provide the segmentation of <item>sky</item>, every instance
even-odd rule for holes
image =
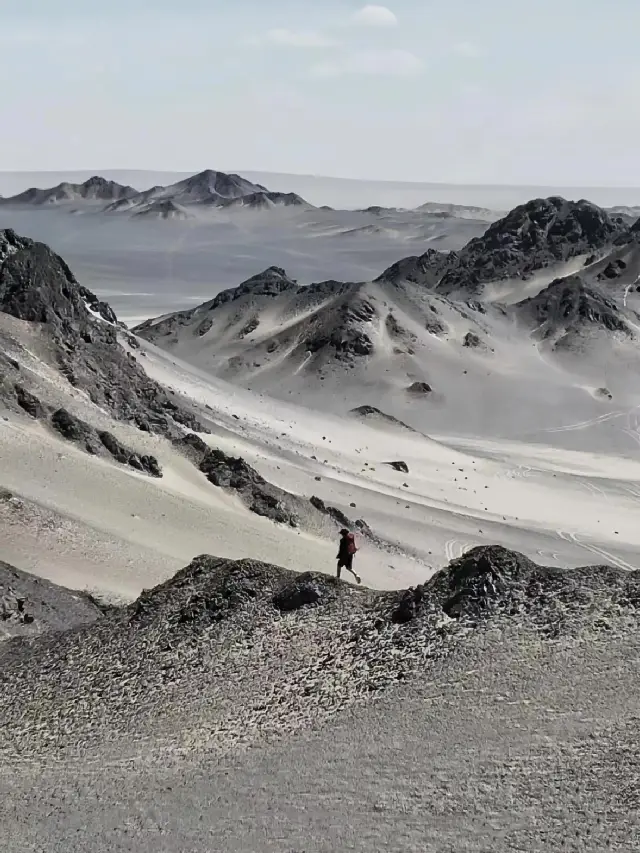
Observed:
[[[3,82],[0,115],[0,170],[145,169],[195,172],[204,169],[268,171],[402,181],[581,186],[640,186],[640,109],[637,105],[640,93],[639,0],[399,0],[383,5],[333,0],[0,0],[0,78]]]

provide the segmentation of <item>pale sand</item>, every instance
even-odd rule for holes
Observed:
[[[214,379],[146,344],[141,362],[151,376],[184,393],[203,407],[217,427],[205,440],[229,453],[241,455],[272,483],[307,498],[314,494],[355,518],[364,518],[379,536],[399,545],[407,556],[387,553],[362,540],[357,566],[367,586],[399,589],[425,580],[433,570],[474,545],[499,542],[550,564],[567,565],[606,562],[625,568],[633,567],[640,540],[636,511],[640,494],[640,461],[527,444],[439,436],[437,440],[392,427],[382,427],[279,402]],[[2,559],[70,587],[93,589],[128,599],[169,576],[197,554],[257,558],[297,570],[334,572],[336,543],[281,526],[252,514],[234,496],[214,487],[165,440],[143,435],[133,428],[110,424],[122,439],[159,457],[165,476],[158,481],[105,460],[94,458],[49,432],[45,427],[11,416],[0,421],[0,484],[26,503],[1,502]],[[81,415],[107,423],[106,415],[76,399]],[[383,463],[396,459],[407,461],[409,475],[399,473]]]

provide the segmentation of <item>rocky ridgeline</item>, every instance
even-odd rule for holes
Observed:
[[[507,279],[525,279],[537,271],[582,255],[589,255],[632,240],[634,226],[630,229],[622,217],[612,215],[586,200],[568,201],[559,196],[532,200],[511,210],[508,214],[490,225],[482,236],[473,239],[459,252],[444,253],[431,250],[422,255],[403,259],[386,270],[378,280],[393,282],[407,281],[423,285],[445,295],[465,294],[472,295],[481,294],[485,283]]]
[[[232,457],[217,448],[210,448],[198,435],[188,434],[174,441],[174,446],[186,454],[212,485],[232,492],[238,496],[252,513],[282,524],[324,532],[329,535],[334,535],[336,526],[359,530],[373,541],[379,542],[364,520],[353,521],[338,509],[327,505],[320,499],[314,496],[307,500],[280,488],[269,482],[241,457]]]
[[[52,188],[40,188],[32,187],[17,195],[0,200],[0,204],[11,205],[44,205],[83,200],[97,202],[113,202],[118,200],[129,199],[137,195],[137,191],[132,187],[122,185],[99,176],[94,176],[79,184],[64,182]]]
[[[521,555],[496,546],[472,549],[421,586],[402,592],[378,592],[349,585],[330,576],[295,573],[250,560],[232,561],[203,556],[129,606],[113,609],[92,625],[32,641],[28,646],[5,643],[0,706],[0,753],[30,758],[55,749],[60,757],[85,756],[96,746],[116,756],[137,751],[136,743],[144,741],[145,755],[167,761],[165,752],[223,750],[279,736],[322,722],[352,705],[408,679],[428,677],[429,665],[462,638],[472,643],[474,629],[494,623],[531,629],[541,640],[596,631],[637,630],[640,611],[640,572],[626,572],[602,566],[573,570],[542,568]]]
[[[43,335],[50,341],[54,365],[73,387],[85,391],[95,404],[107,410],[118,420],[135,423],[141,430],[171,435],[181,434],[181,426],[204,431],[195,415],[164,388],[149,378],[135,360],[118,342],[118,333],[122,331],[111,308],[78,283],[64,261],[45,245],[17,235],[11,230],[0,231],[0,311],[24,321],[41,324]],[[0,380],[3,396],[16,396],[10,386],[19,381],[19,365],[4,356],[1,366]]]

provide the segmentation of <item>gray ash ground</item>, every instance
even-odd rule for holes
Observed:
[[[284,850],[494,851],[637,850],[639,725],[637,710],[640,598],[640,573],[597,567],[574,570],[547,569],[501,547],[475,548],[414,590],[383,593],[354,587],[327,576],[299,575],[261,563],[202,557],[130,606],[110,610],[91,626],[2,644],[0,718],[0,817],[12,851]]]

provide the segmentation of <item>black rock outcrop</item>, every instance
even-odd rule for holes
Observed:
[[[452,618],[476,621],[500,614],[512,617],[527,616],[548,632],[571,631],[581,618],[595,621],[610,614],[627,611],[635,616],[640,613],[640,571],[625,571],[607,566],[592,566],[574,569],[563,569],[539,566],[523,555],[498,546],[483,546],[472,549],[434,576],[423,588],[422,595],[435,596],[445,612]]]
[[[135,423],[144,430],[169,434],[181,432],[177,424],[204,431],[196,416],[164,388],[148,377],[138,363],[119,343],[117,319],[110,307],[77,282],[66,263],[46,245],[18,236],[11,230],[0,231],[0,311],[24,321],[41,324],[43,334],[50,342],[56,365],[71,385],[86,392],[95,404],[108,410],[116,419]]]
[[[609,216],[607,212],[585,200],[573,202],[557,196],[544,199],[535,199],[517,207],[489,227],[483,236],[472,240],[458,253],[449,269],[445,272],[436,288],[440,292],[447,294],[462,291],[467,294],[481,293],[485,282],[514,278],[526,278],[535,271],[589,252],[601,250],[613,244],[616,238],[627,230],[622,219]]]
[[[84,450],[92,455],[108,455],[119,463],[156,477],[162,477],[162,470],[155,456],[137,453],[126,447],[114,436],[110,432],[96,429],[86,422],[63,409],[58,409],[51,415],[51,424],[57,433],[67,440],[79,444]]]
[[[211,483],[216,486],[233,490],[238,493],[251,511],[258,515],[269,518],[274,521],[296,527],[300,524],[298,515],[291,507],[287,493],[269,483],[241,457],[231,457],[218,449],[208,449],[199,465],[200,469]]]
[[[514,308],[516,315],[537,329],[536,334],[543,338],[571,333],[577,334],[586,329],[620,332],[630,337],[634,334],[626,320],[623,311],[615,301],[606,296],[596,286],[590,286],[578,275],[568,277],[557,279],[535,296],[519,303]]]

